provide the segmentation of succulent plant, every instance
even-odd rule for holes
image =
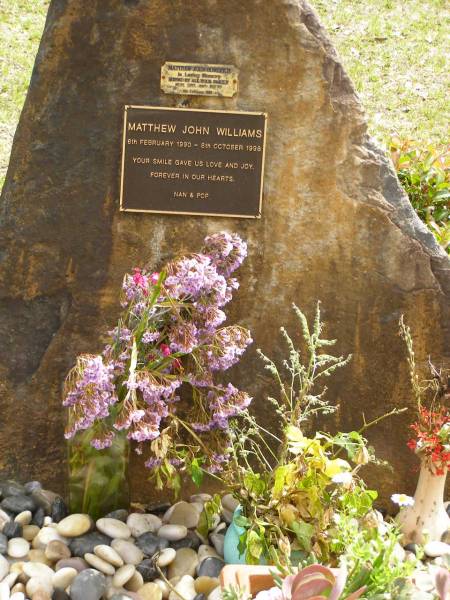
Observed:
[[[355,600],[361,596],[365,590],[365,586],[359,589],[344,598],[342,595],[345,585],[347,577],[347,573],[345,569],[332,570],[325,566],[318,564],[314,564],[304,568],[296,574],[287,576],[282,582],[281,589],[277,587],[258,593],[255,600]]]

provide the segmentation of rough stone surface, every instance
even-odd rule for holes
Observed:
[[[274,344],[282,324],[292,331],[298,328],[290,306],[294,300],[311,316],[316,300],[321,299],[329,335],[338,339],[337,351],[355,355],[350,365],[330,381],[329,398],[342,406],[332,426],[347,430],[360,427],[362,410],[367,420],[395,406],[413,405],[404,348],[396,332],[400,313],[413,327],[418,362],[449,356],[449,261],[413,212],[388,160],[366,134],[366,123],[357,96],[313,10],[302,0],[243,0],[180,2],[125,0],[53,0],[16,136],[1,200],[0,233],[0,389],[3,427],[0,436],[0,467],[6,476],[32,477],[38,472],[45,486],[62,492],[66,452],[62,439],[65,415],[61,408],[61,384],[79,352],[100,352],[103,332],[114,325],[119,311],[118,297],[123,274],[144,261],[157,266],[176,252],[198,248],[204,235],[224,228],[239,232],[249,243],[249,258],[239,274],[242,285],[229,309],[231,321],[250,327],[255,343],[233,374],[233,380],[253,396],[265,423],[267,380],[256,354],[257,347],[279,360],[285,352],[282,344]],[[119,190],[123,105],[129,103],[227,110],[265,111],[269,115],[262,219],[254,220],[119,213]],[[166,95],[160,91],[160,67],[167,60],[226,63],[239,68],[239,92],[233,99]],[[409,472],[415,459],[406,448],[408,414],[385,421],[368,434],[380,457],[390,460],[396,473],[382,472],[387,493],[400,489],[412,494],[415,483]],[[134,457],[131,472],[133,498],[148,500],[151,487],[142,485],[142,458]]]

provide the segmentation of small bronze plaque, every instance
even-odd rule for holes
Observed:
[[[161,88],[165,93],[183,95],[201,95],[225,97],[231,97],[237,92],[238,82],[238,69],[232,65],[171,62],[166,62],[161,69]]]
[[[261,212],[266,123],[266,113],[233,112],[140,106],[125,106],[124,123],[120,209],[124,211],[259,218]]]

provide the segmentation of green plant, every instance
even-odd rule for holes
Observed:
[[[398,176],[417,214],[433,233],[441,246],[450,253],[450,150],[446,147],[437,147],[430,145],[423,147],[408,140],[400,142],[399,140],[393,139],[390,145],[391,156],[397,171]]]
[[[348,506],[356,508],[361,515],[369,511],[377,492],[367,490],[359,475],[360,468],[374,459],[374,454],[362,434],[366,429],[386,416],[380,417],[371,423],[365,423],[360,430],[332,435],[319,432],[308,436],[304,433],[312,418],[319,414],[328,414],[336,410],[325,398],[326,389],[322,381],[347,364],[351,357],[335,356],[329,352],[335,341],[324,338],[319,303],[311,331],[304,314],[294,305],[304,342],[304,357],[284,328],[280,329],[290,354],[280,368],[271,360],[261,353],[265,366],[278,385],[279,395],[268,399],[283,431],[278,435],[266,429],[247,411],[242,412],[240,421],[231,422],[227,467],[220,476],[241,504],[241,513],[235,522],[244,529],[239,548],[248,563],[258,563],[262,558],[278,565],[289,565],[292,560],[306,562],[318,559],[322,561],[332,560],[329,529],[333,524],[333,516]],[[402,412],[396,409],[389,414]]]

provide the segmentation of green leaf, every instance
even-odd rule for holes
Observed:
[[[203,481],[204,477],[204,473],[202,468],[201,468],[199,460],[196,458],[191,461],[190,470],[191,477],[194,483],[199,487]]]
[[[263,549],[263,543],[260,536],[253,530],[248,532],[246,540],[247,552],[249,556],[254,561],[259,562]]]
[[[307,552],[311,552],[312,545],[311,541],[315,529],[313,525],[309,523],[295,521],[291,526],[301,546],[301,548]]]

